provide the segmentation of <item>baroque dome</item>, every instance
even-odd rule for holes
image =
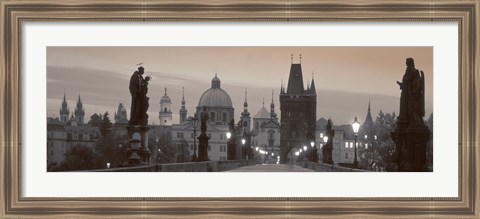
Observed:
[[[200,98],[198,105],[198,107],[219,107],[232,108],[232,102],[230,97],[228,93],[224,90],[220,88],[220,79],[219,79],[216,74],[215,76],[212,80],[212,87],[204,92]]]

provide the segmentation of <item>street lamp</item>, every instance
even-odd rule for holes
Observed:
[[[325,145],[328,141],[328,136],[325,135],[323,138],[323,139]]]
[[[227,139],[230,139],[232,134],[229,132],[227,132],[226,135]]]
[[[193,135],[194,141],[194,145],[193,147],[194,151],[192,156],[192,160],[193,162],[197,161],[196,148],[196,129],[198,126],[198,120],[199,120],[196,113],[195,113],[193,118],[191,119],[192,123],[192,126],[194,130],[194,137]]]
[[[157,135],[156,140],[156,148],[159,150],[155,150],[155,158],[154,156],[155,160],[156,165],[158,162],[158,152],[160,149],[158,147],[159,138]]]
[[[357,118],[355,115],[354,122],[353,121],[352,126],[355,138],[354,143],[354,166],[357,167],[358,167],[357,154],[357,138],[358,132],[360,125],[357,120]]]
[[[303,148],[306,152],[307,148],[308,150],[307,146],[304,145]]]

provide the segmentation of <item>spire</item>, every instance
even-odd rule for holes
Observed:
[[[63,99],[59,113],[60,113],[60,117],[62,122],[67,122],[69,114],[70,114],[68,106],[66,99],[65,91],[64,90],[64,95]]]
[[[247,110],[248,105],[247,100],[247,88],[245,88],[245,97],[244,106],[244,110]]]
[[[245,88],[245,97],[244,106],[244,110],[241,115],[243,116],[241,117],[249,117],[250,115],[250,113],[248,111],[247,94],[247,88]]]
[[[77,108],[82,108],[83,106],[81,99],[80,92],[79,94],[77,104]]]
[[[182,87],[182,94],[181,109],[179,110],[180,118],[180,123],[182,123],[186,121],[187,115],[187,110],[185,106],[184,89],[184,87]]]
[[[80,93],[79,92],[78,100],[76,105],[76,109],[74,111],[75,118],[76,122],[80,125],[83,124],[84,120],[85,111],[83,107],[83,105],[81,99]]]
[[[373,124],[373,120],[371,114],[370,99],[369,100],[367,115],[365,121],[365,123],[369,124],[367,123],[369,123]]]
[[[277,114],[275,113],[274,108],[275,107],[274,100],[274,91],[272,88],[272,99],[270,107],[271,109],[270,115],[272,120],[276,119]]]
[[[184,87],[182,87],[182,106],[186,105],[185,104],[184,91]]]
[[[314,74],[312,71],[312,79],[311,83],[310,88],[311,93],[316,93],[316,90],[314,80]]]
[[[165,94],[163,95],[167,96],[167,88],[165,86],[164,90],[165,88]]]

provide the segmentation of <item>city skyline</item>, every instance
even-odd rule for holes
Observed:
[[[424,71],[426,76],[426,111],[425,116],[429,116],[433,108],[433,47],[427,47],[47,47],[47,112],[49,117],[60,117],[58,112],[65,91],[68,104],[71,111],[75,108],[76,102],[80,93],[86,112],[86,121],[95,113],[109,112],[111,121],[120,101],[124,105],[129,116],[131,99],[128,89],[128,80],[139,62],[146,68],[146,75],[153,75],[149,87],[150,107],[148,111],[150,123],[158,124],[159,101],[164,93],[164,87],[168,88],[168,94],[172,101],[173,122],[178,124],[182,97],[182,87],[185,88],[186,107],[190,117],[195,111],[201,94],[210,87],[210,82],[217,72],[222,84],[222,88],[230,94],[235,111],[235,118],[237,122],[243,109],[245,88],[248,90],[248,109],[252,118],[261,108],[263,99],[268,111],[274,90],[275,112],[280,113],[279,97],[281,81],[286,87],[292,52],[294,64],[300,62],[299,54],[301,54],[304,83],[309,85],[313,72],[317,93],[317,118],[331,118],[335,124],[350,124],[356,115],[362,122],[365,118],[369,101],[371,101],[372,115],[375,119],[381,109],[385,113],[398,112],[400,93],[396,80],[401,81],[405,68],[405,58],[414,57],[417,68]]]

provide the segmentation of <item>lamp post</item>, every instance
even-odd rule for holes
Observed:
[[[159,138],[157,135],[156,140],[156,145],[155,156],[154,157],[155,161],[154,161],[156,165],[158,162],[158,153],[159,149],[158,146]]]
[[[310,144],[312,148],[312,162],[318,162],[318,159],[317,150],[315,146],[315,142],[313,141],[311,141]]]
[[[194,144],[193,149],[194,149],[192,157],[192,161],[195,162],[197,161],[196,148],[196,129],[198,125],[198,118],[196,113],[195,113],[191,120],[192,121],[192,125],[194,133],[193,140],[194,138]]]
[[[354,141],[354,163],[353,163],[355,168],[359,167],[358,166],[357,155],[357,138],[358,132],[360,125],[357,120],[357,118],[355,115],[354,122],[353,121],[352,126],[355,138]]]
[[[246,136],[242,137],[241,141],[243,148],[242,146],[243,150],[243,155],[244,159],[248,159],[248,158],[245,145],[246,141],[245,137]]]
[[[328,149],[327,144],[328,140],[328,136],[327,135],[323,135],[323,139],[324,143],[322,150],[322,158],[323,160],[321,161],[325,163],[328,162],[328,156],[326,156],[326,150]],[[333,161],[333,158],[332,159]]]

